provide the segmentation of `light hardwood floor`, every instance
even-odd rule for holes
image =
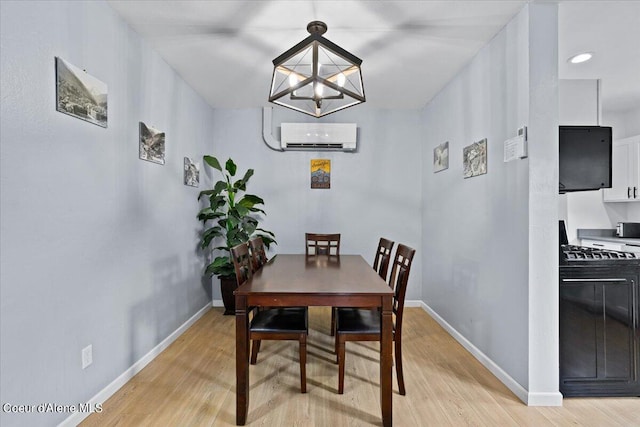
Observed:
[[[395,426],[640,426],[640,398],[565,398],[563,407],[527,407],[420,308],[407,308],[405,312],[405,325],[403,343],[406,396],[399,396],[394,372],[393,416]],[[104,404],[102,413],[91,414],[81,426],[235,426],[235,325],[233,316],[222,316],[222,309],[212,309]],[[297,342],[264,341],[256,365],[250,367],[250,404],[247,425],[262,426],[381,426],[378,388],[379,380],[377,343],[347,343],[345,395],[337,395],[337,366],[334,362],[333,341],[329,334],[330,312],[328,308],[311,308],[307,366],[308,394],[299,393],[299,372]]]

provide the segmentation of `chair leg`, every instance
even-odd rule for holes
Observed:
[[[404,382],[403,374],[402,359],[401,341],[400,337],[396,337],[395,344],[395,360],[397,377],[399,389],[399,393],[404,396],[406,393]]]
[[[345,363],[345,339],[337,333],[338,342],[338,346],[337,350],[339,369],[339,376],[338,393],[343,395],[344,391],[344,385]]]
[[[301,387],[301,393],[306,393],[306,338],[307,338],[306,334],[301,334],[299,340],[299,353],[300,365]]]
[[[253,340],[252,347],[250,364],[255,365],[257,362],[257,356],[260,348],[261,340]]]
[[[336,332],[334,340],[334,352],[336,355],[336,363],[338,363],[339,362],[338,353],[339,340],[338,333]]]
[[[331,318],[331,336],[334,336],[336,332],[336,314],[337,309],[336,307],[332,307]]]

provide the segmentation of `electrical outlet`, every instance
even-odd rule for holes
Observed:
[[[92,364],[92,345],[88,345],[88,346],[82,349],[81,358],[82,356],[82,369],[86,368]]]

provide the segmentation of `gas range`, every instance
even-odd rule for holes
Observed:
[[[560,221],[559,274],[559,361],[560,391],[566,396],[640,396],[640,383],[637,373],[640,367],[640,337],[637,333],[640,308],[640,254],[569,245],[563,221]]]
[[[603,266],[628,265],[640,265],[640,253],[624,252],[591,248],[566,244],[560,246],[560,265],[568,265]]]

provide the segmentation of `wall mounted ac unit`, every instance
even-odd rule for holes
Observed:
[[[332,150],[343,151],[356,151],[356,146],[357,128],[355,123],[281,123],[281,146],[283,150],[299,150],[322,151]]]

